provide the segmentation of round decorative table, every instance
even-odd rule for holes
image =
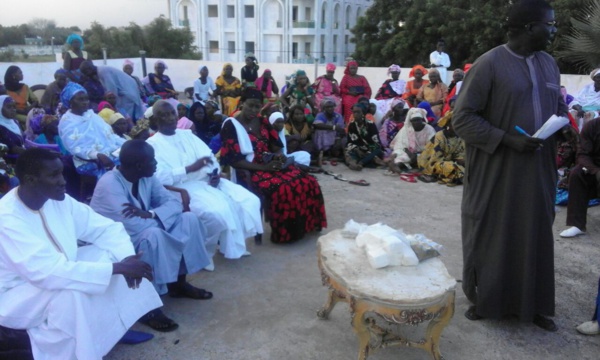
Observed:
[[[369,264],[364,250],[356,246],[355,239],[343,238],[341,230],[335,230],[319,238],[318,243],[318,261],[323,285],[329,288],[328,298],[322,309],[317,312],[318,318],[327,319],[337,302],[348,302],[351,314],[351,323],[359,341],[358,360],[365,360],[371,351],[388,346],[400,346],[421,348],[427,351],[434,360],[442,359],[439,349],[439,341],[442,332],[454,314],[455,289],[456,281],[449,274],[441,260],[437,257],[426,260],[414,267],[393,266],[375,270]]]

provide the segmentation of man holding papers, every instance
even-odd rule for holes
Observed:
[[[463,271],[463,289],[467,297],[473,304],[464,315],[469,319],[476,320],[484,318],[498,319],[508,316],[516,316],[520,321],[531,322],[548,331],[556,331],[557,327],[549,317],[555,314],[553,231],[555,187],[557,179],[555,155],[556,147],[554,136],[543,139],[518,133],[516,125],[528,134],[534,135],[552,115],[566,116],[567,108],[560,93],[560,74],[554,59],[543,51],[552,41],[557,30],[553,8],[543,0],[531,0],[513,4],[507,19],[508,42],[487,52],[475,62],[466,76],[454,110],[453,125],[457,134],[464,139],[467,146],[462,209]]]

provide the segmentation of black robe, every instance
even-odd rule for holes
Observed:
[[[467,74],[456,104],[453,119],[454,130],[467,144],[462,211],[463,269],[463,289],[469,300],[477,306],[477,314],[487,318],[500,318],[505,315],[515,315],[523,321],[531,321],[535,314],[553,316],[555,311],[553,232],[555,190],[557,181],[556,162],[556,143],[553,137],[544,141],[543,148],[530,153],[520,153],[501,144],[504,133],[518,134],[514,126],[519,126],[530,134],[534,134],[552,114],[566,115],[567,108],[560,93],[560,73],[553,58],[544,52],[537,52],[526,58],[514,53],[504,45],[492,49],[477,60]]]

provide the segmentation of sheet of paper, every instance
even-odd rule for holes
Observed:
[[[545,139],[549,137],[566,125],[569,124],[569,119],[565,117],[561,117],[554,115],[552,115],[536,133],[532,137],[543,139]]]

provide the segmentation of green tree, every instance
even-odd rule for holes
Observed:
[[[600,66],[600,0],[585,2],[578,12],[573,14],[573,16],[570,20],[571,27],[570,32],[562,37],[560,47],[556,54],[561,62],[566,63],[575,67],[582,72],[587,72]]]
[[[355,59],[368,66],[388,66],[394,62],[406,67],[416,64],[429,65],[429,55],[435,48],[437,41],[443,38],[446,43],[446,51],[450,55],[453,67],[461,67],[466,63],[472,62],[478,57],[494,47],[506,42],[506,32],[503,25],[512,0],[375,0],[364,16],[358,19],[357,24],[352,31],[354,35],[352,41],[356,43]],[[563,43],[559,40],[571,31],[570,16],[584,5],[586,0],[556,0],[552,2],[560,26],[557,35],[557,44]],[[559,61],[559,66],[563,72],[573,72],[577,70],[569,60]],[[550,49],[551,54],[560,50],[560,44]]]

